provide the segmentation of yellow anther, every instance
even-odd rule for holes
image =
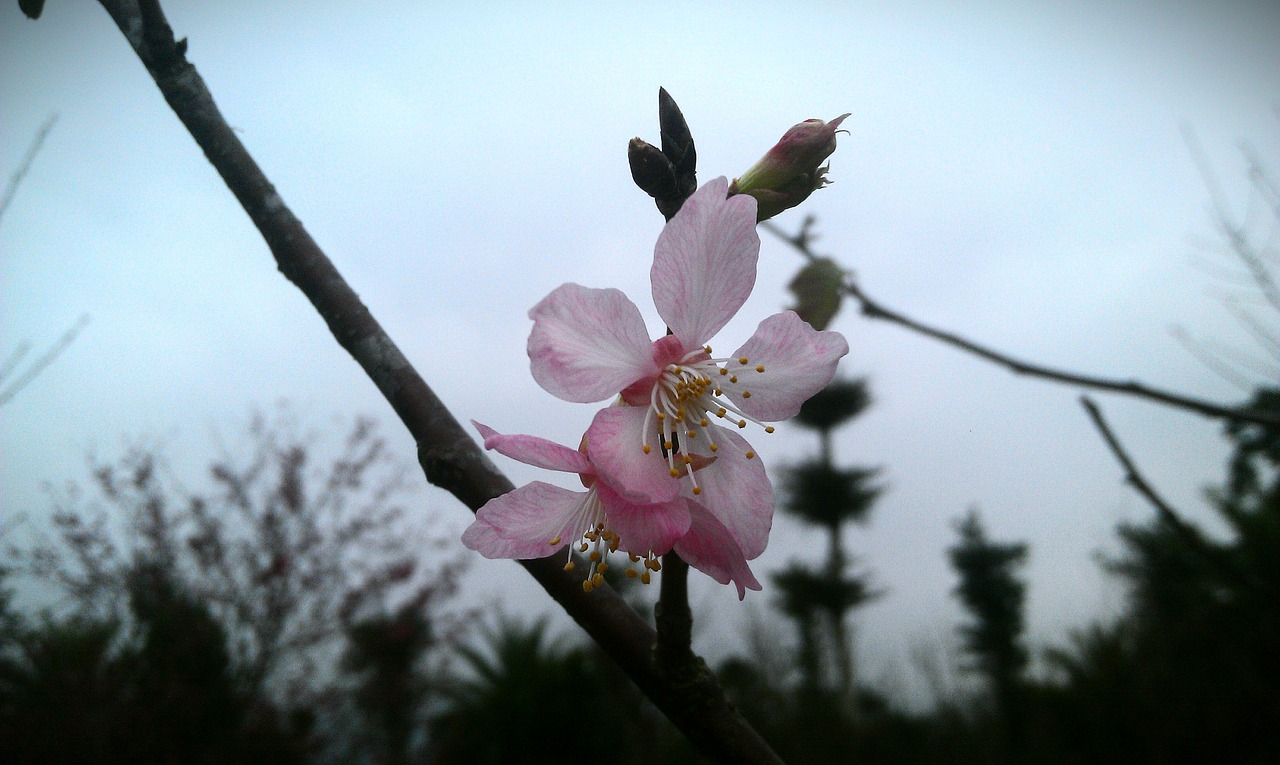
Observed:
[[[747,451],[744,456],[748,459],[750,459],[754,458],[755,454],[753,451]]]
[[[655,558],[651,560],[651,569],[656,572],[661,570],[662,566],[661,562]]]
[[[762,373],[765,372],[765,368],[763,365],[759,365],[755,368],[758,373]]]
[[[620,541],[615,535],[609,542],[608,548],[610,552],[616,552],[619,545]]]
[[[633,553],[629,554],[629,558],[632,563],[638,562],[640,560],[639,556]]]
[[[740,364],[745,366],[748,362],[748,357],[744,356],[738,358],[739,365]]]
[[[748,391],[743,390],[745,391],[742,392],[742,397],[745,399],[751,397],[751,393]]]
[[[695,486],[692,491],[694,495],[700,495],[702,492],[702,488],[697,486]]]
[[[590,580],[584,580],[582,583],[582,587],[585,592],[590,593],[594,588],[593,582]]]
[[[584,552],[590,547],[586,542],[582,542],[578,548],[579,552]]]
[[[633,569],[626,569],[625,575],[629,578],[635,578],[638,576],[638,572]]]
[[[663,447],[665,450],[670,451],[674,448],[673,442],[669,441],[663,443]]]
[[[725,408],[722,407],[717,410],[716,417],[722,418],[726,415],[727,411]]]
[[[724,368],[720,368],[719,370],[719,374],[723,376],[728,374],[728,370]]]
[[[644,444],[642,448],[643,454],[647,454],[651,453],[651,448],[648,444]]]
[[[562,542],[561,536],[557,535],[548,542],[552,546],[558,545]]]
[[[685,435],[689,438],[695,438],[696,436],[696,431],[692,430],[687,430]]]
[[[573,571],[576,566],[573,561],[570,561],[565,564],[564,569],[566,571]]]
[[[640,578],[642,583],[648,585],[651,581],[650,572],[646,571],[640,574]]]
[[[602,574],[596,573],[591,579],[592,584],[596,587],[599,587],[603,585],[604,581]]]
[[[700,426],[706,428],[709,424],[709,422],[705,417],[700,419]]]
[[[595,550],[592,550],[588,558],[593,562],[598,562],[601,560],[601,556],[599,552]]]
[[[772,426],[766,426],[765,428],[765,432],[767,433],[771,433],[775,432],[775,428]]]
[[[692,457],[688,455],[684,455],[683,458],[683,462],[687,465],[692,463]]]
[[[670,477],[676,478],[680,476],[680,472],[677,468],[673,467],[669,470]]]
[[[730,377],[730,382],[732,383],[736,383],[738,382],[738,378],[734,375]]]
[[[710,345],[705,345],[703,349],[706,353],[710,355],[712,353],[712,349]]]
[[[718,445],[716,444],[710,444],[709,449],[713,452],[719,451],[718,450]]]
[[[656,415],[656,419],[660,421],[664,421],[666,417],[665,413],[659,412]]]
[[[597,570],[602,573],[606,572],[609,568],[608,564],[604,562],[601,562],[598,567]]]
[[[745,428],[747,424],[745,420],[739,420],[738,425],[739,429]]]

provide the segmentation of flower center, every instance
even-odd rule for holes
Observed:
[[[572,529],[585,529],[578,538],[578,543],[569,545],[564,571],[571,571],[577,568],[572,556],[574,551],[586,554],[590,565],[582,585],[584,592],[590,592],[604,584],[604,575],[609,569],[608,554],[618,551],[620,540],[616,533],[607,528],[604,506],[599,499],[596,489],[592,486],[588,488],[574,515]],[[661,564],[651,552],[642,557],[631,552],[629,558],[632,565],[643,560],[644,572],[639,572],[629,567],[625,573],[628,578],[639,578],[643,584],[650,584],[651,572],[660,570]],[[565,541],[559,535],[549,540],[549,544],[554,547],[561,545]]]
[[[752,397],[746,379],[767,372],[762,364],[752,365],[748,357],[714,358],[709,346],[691,352],[663,368],[652,386],[648,412],[644,423],[641,447],[645,454],[651,453],[650,434],[656,433],[661,440],[659,445],[672,477],[688,476],[695,495],[702,493],[695,472],[709,463],[707,458],[693,453],[695,445],[705,441],[707,450],[714,454],[720,449],[710,430],[711,417],[727,420],[744,429],[749,421],[762,426],[767,434],[774,432],[774,428],[743,412],[726,394],[732,393],[744,399]],[[748,460],[755,457],[754,451],[743,453]]]

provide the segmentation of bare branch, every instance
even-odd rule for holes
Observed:
[[[1170,329],[1171,336],[1207,368],[1223,379],[1247,394],[1255,390],[1255,384],[1248,377],[1229,365],[1191,336],[1184,327],[1175,326]]]
[[[56,111],[48,118],[38,130],[18,167],[11,176],[0,199],[0,219],[1,219],[15,196],[19,186],[31,167],[35,158],[58,118]]]
[[[11,383],[0,391],[0,407],[6,404],[60,356],[90,321],[89,314],[83,314],[41,357],[36,360],[20,375]],[[24,349],[20,348],[21,353],[15,352],[19,359],[26,354]],[[9,362],[6,362],[6,373],[12,371],[9,367]],[[1,382],[8,374],[0,374]]]
[[[1079,400],[1088,413],[1095,427],[1099,432],[1116,458],[1125,470],[1125,480],[1151,503],[1156,510],[1162,521],[1178,532],[1192,546],[1200,546],[1203,542],[1197,533],[1183,522],[1177,512],[1155,491],[1138,470],[1106,422],[1099,408],[1088,396],[1082,396]]]
[[[284,202],[221,115],[201,76],[185,58],[185,45],[175,42],[156,0],[142,0],[140,6],[128,0],[100,0],[144,64],[164,96],[264,237],[281,272],[306,295],[340,344],[375,383],[417,443],[419,460],[429,481],[449,491],[474,511],[491,499],[512,489],[512,484],[493,465],[426,384]],[[777,756],[729,704],[714,679],[707,676],[688,686],[675,687],[657,670],[651,656],[655,631],[615,593],[605,587],[585,594],[580,574],[565,572],[558,561],[545,558],[520,562],[695,745],[714,760],[739,763],[779,763]]]
[[[1118,380],[1085,375],[1035,364],[1015,358],[950,332],[921,323],[874,300],[850,277],[843,285],[843,291],[859,303],[862,314],[868,318],[888,321],[1004,367],[1017,374],[1098,390],[1138,397],[1200,414],[1207,417],[1273,426],[1280,425],[1280,417],[1244,406],[1232,407],[1155,388],[1135,380]],[[809,217],[795,235],[788,234],[768,221],[760,225],[793,247],[806,259],[812,261],[819,257],[810,247],[813,218]]]
[[[0,365],[0,384],[9,377],[33,347],[32,343],[28,340],[23,340]]]
[[[1274,590],[1236,566],[1209,542],[1195,527],[1188,524],[1142,475],[1107,423],[1097,405],[1088,396],[1082,396],[1080,400],[1096,428],[1125,472],[1125,481],[1146,499],[1154,507],[1161,522],[1170,528],[1180,538],[1187,548],[1236,584],[1275,599],[1277,595]]]

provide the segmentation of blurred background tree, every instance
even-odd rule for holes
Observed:
[[[867,523],[870,511],[882,488],[873,484],[880,470],[873,468],[835,466],[832,445],[832,431],[857,417],[871,404],[866,380],[836,380],[803,405],[794,422],[819,433],[820,454],[782,472],[786,500],[782,508],[806,523],[827,532],[826,561],[814,569],[796,560],[773,579],[780,592],[780,608],[796,625],[802,688],[811,693],[831,692],[855,715],[857,703],[855,654],[848,617],[852,611],[882,594],[871,585],[868,572],[850,572],[853,560],[844,548],[843,529],[847,523]]]
[[[138,445],[116,463],[91,462],[93,495],[73,484],[54,498],[53,532],[29,547],[8,546],[11,571],[54,586],[61,596],[38,624],[16,616],[6,619],[0,655],[0,730],[62,730],[62,736],[1,736],[4,748],[26,742],[14,761],[45,761],[61,746],[89,746],[65,761],[188,761],[288,761],[350,753],[358,729],[376,730],[368,762],[406,762],[428,693],[412,664],[463,629],[466,621],[446,609],[465,565],[449,539],[434,533],[428,516],[406,517],[401,501],[409,496],[405,468],[392,462],[371,420],[356,420],[332,459],[317,465],[322,439],[299,432],[286,407],[270,419],[259,414],[249,422],[246,450],[217,460],[209,467],[210,485],[200,494],[185,490],[158,449]],[[79,718],[65,714],[59,695],[88,710]]]
[[[959,540],[948,551],[950,561],[960,578],[954,591],[973,620],[959,629],[964,650],[972,659],[971,669],[984,675],[995,707],[994,712],[1017,759],[1022,735],[1022,701],[1023,674],[1029,659],[1023,640],[1026,584],[1016,572],[1027,560],[1027,546],[1023,543],[997,543],[988,538],[976,507],[955,525]]]

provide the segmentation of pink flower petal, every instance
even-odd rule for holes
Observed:
[[[674,478],[669,473],[670,467],[661,453],[656,427],[649,437],[651,448],[649,455],[643,452],[641,444],[648,407],[614,406],[605,408],[598,412],[587,432],[587,455],[597,475],[628,501],[641,504],[668,502],[679,493],[682,479]]]
[[[635,380],[654,373],[650,340],[639,310],[621,291],[614,289],[593,289],[570,283],[558,288],[531,309],[528,316],[535,322],[527,345],[533,377],[545,390],[566,401],[585,403],[600,401],[616,394]]]
[[[686,534],[690,526],[690,514],[687,500],[678,496],[664,503],[634,504],[629,502],[604,481],[598,481],[596,487],[601,501],[606,509],[609,529],[618,535],[620,549],[639,555],[651,552],[656,555],[664,554],[671,549],[674,543]]]
[[[547,469],[580,474],[591,473],[591,465],[586,456],[578,451],[542,438],[528,435],[503,435],[472,419],[472,423],[483,436],[485,448],[494,450],[506,456],[524,463]]]
[[[745,455],[752,450],[751,445],[733,430],[711,425],[691,441],[692,451],[702,455],[715,455],[715,462],[694,473],[702,492],[694,497],[686,486],[684,496],[692,498],[711,512],[733,537],[746,559],[754,559],[762,553],[767,545],[774,511],[773,489],[759,456],[748,459]],[[707,436],[715,440],[718,447],[714,454],[707,449]]]
[[[686,200],[680,212],[663,228],[655,248],[655,257],[651,272],[652,292],[659,314],[686,349],[693,349],[706,344],[733,316],[748,298],[754,285],[760,242],[756,229],[756,201],[745,194],[726,199],[728,182],[722,177],[710,181]]]
[[[742,385],[751,393],[749,399],[726,387],[725,392],[744,412],[762,421],[780,421],[794,416],[805,401],[829,384],[835,373],[839,359],[848,353],[848,343],[838,332],[815,330],[792,311],[785,311],[769,317],[760,323],[754,335],[732,355],[736,357],[748,357],[750,366],[762,365],[766,371],[761,373],[750,370],[739,373]]]
[[[761,590],[761,585],[751,571],[743,553],[732,535],[710,512],[696,502],[689,503],[691,523],[688,531],[674,546],[675,551],[692,566],[705,573],[721,584],[727,584],[731,581],[736,585],[740,600],[744,599],[746,589]]]
[[[589,492],[575,492],[541,482],[533,482],[491,500],[478,510],[475,521],[462,534],[463,544],[489,558],[531,559],[545,557],[562,550],[565,544],[577,540],[583,530],[572,526],[581,517],[579,510],[584,502],[589,501]],[[557,537],[563,538],[560,543],[550,544]]]

